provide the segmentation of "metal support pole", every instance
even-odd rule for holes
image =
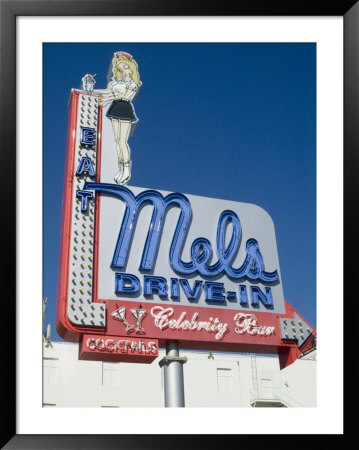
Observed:
[[[164,380],[165,402],[165,407],[185,407],[184,392],[183,364],[187,362],[187,357],[179,357],[179,349],[178,342],[174,341],[167,341],[166,346],[166,355],[159,363],[160,367],[164,367]]]

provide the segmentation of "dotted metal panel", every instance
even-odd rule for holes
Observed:
[[[279,321],[281,337],[283,339],[292,340],[296,340],[299,348],[306,341],[313,331],[306,322],[302,319],[295,313],[293,319],[287,318],[281,318]]]
[[[84,171],[79,176],[75,173],[83,158],[89,158],[96,174],[96,159],[98,123],[98,98],[84,93],[79,95],[79,105],[77,121],[75,165],[74,170],[74,187],[72,197],[72,214],[69,269],[69,280],[67,314],[71,322],[76,325],[83,325],[89,327],[106,327],[106,316],[105,305],[92,302],[93,296],[93,264],[95,209],[94,199],[89,199],[88,208],[83,212],[81,208],[81,198],[77,198],[77,191],[83,189],[85,181],[94,181],[94,176],[90,176],[89,171]],[[97,131],[93,146],[81,143],[82,128],[91,128]]]

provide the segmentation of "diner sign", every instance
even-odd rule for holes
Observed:
[[[141,362],[151,362],[158,354],[158,346],[164,346],[167,340],[179,341],[180,348],[270,353],[279,353],[282,367],[294,359],[287,356],[300,348],[315,332],[309,325],[298,326],[304,320],[284,299],[281,275],[273,220],[261,207],[251,204],[174,192],[130,186],[132,164],[127,140],[137,121],[132,102],[140,86],[139,78],[133,81],[126,69],[136,70],[132,56],[120,51],[113,57],[112,66],[126,74],[108,82],[112,89],[94,90],[95,78],[90,74],[84,76],[81,90],[72,89],[69,105],[69,124],[65,173],[57,314],[57,331],[64,339],[81,342],[81,358]],[[294,319],[300,337],[282,321]],[[120,136],[123,129],[127,130],[126,139]]]

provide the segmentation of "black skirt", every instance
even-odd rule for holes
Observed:
[[[134,108],[131,102],[123,100],[114,100],[110,106],[106,114],[107,117],[115,119],[127,120],[133,122],[137,122],[138,119],[135,113]]]

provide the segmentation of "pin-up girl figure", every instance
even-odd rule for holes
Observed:
[[[131,167],[130,148],[128,144],[128,139],[132,133],[135,126],[138,121],[132,102],[139,90],[141,83],[137,64],[130,54],[123,52],[115,52],[110,66],[107,89],[99,90],[93,90],[93,93],[100,94],[99,104],[105,104],[112,101],[106,115],[111,120],[118,158],[118,165],[119,169],[114,178],[115,182],[119,184],[126,185],[129,181],[131,177]]]

